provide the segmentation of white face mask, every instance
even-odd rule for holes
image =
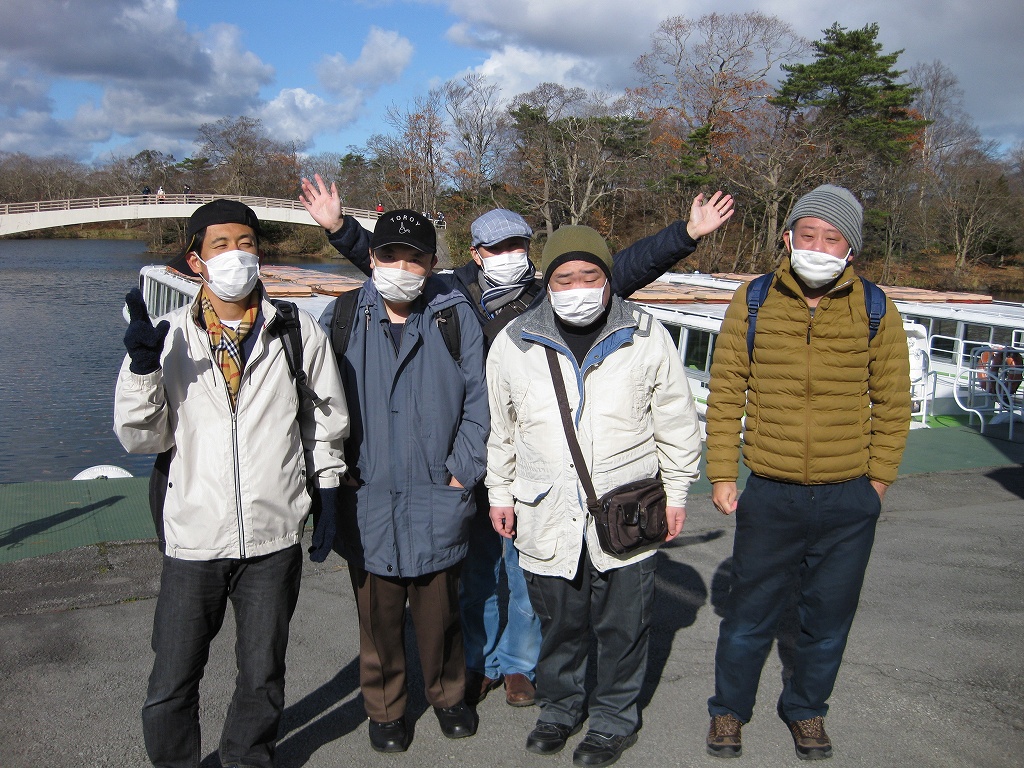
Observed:
[[[409,303],[421,295],[426,278],[426,275],[418,275],[406,270],[397,268],[383,267],[375,263],[372,272],[373,283],[382,297],[387,301],[398,303]]]
[[[216,296],[224,301],[231,302],[239,301],[247,297],[253,290],[259,277],[259,256],[240,250],[233,250],[221,253],[204,262],[207,268],[208,277],[204,278],[204,282]]]
[[[847,264],[846,258],[835,257],[829,254],[817,251],[793,248],[791,252],[791,263],[793,270],[805,285],[813,289],[822,287],[835,280],[841,275]],[[793,235],[790,231],[790,242],[793,243]],[[846,254],[848,256],[852,249]]]
[[[561,291],[548,290],[549,300],[556,315],[567,324],[580,327],[588,325],[598,319],[604,310],[604,294],[607,282],[603,286],[596,288],[569,289]]]
[[[486,278],[494,285],[512,285],[521,279],[529,270],[530,264],[527,252],[523,249],[485,257],[481,257],[482,269]]]

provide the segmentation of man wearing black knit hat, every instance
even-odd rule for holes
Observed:
[[[486,483],[493,529],[515,545],[541,629],[536,695],[541,714],[526,742],[526,750],[540,755],[560,752],[588,715],[588,731],[573,752],[574,765],[599,767],[612,764],[636,741],[639,721],[637,702],[645,673],[654,587],[656,542],[627,553],[613,554],[602,548],[594,519],[583,502],[582,475],[589,474],[598,497],[618,486],[661,476],[666,496],[666,541],[682,531],[688,487],[697,476],[700,436],[695,406],[679,355],[666,329],[639,307],[613,295],[611,288],[612,257],[600,233],[586,226],[566,226],[555,231],[546,243],[541,260],[546,298],[507,325],[492,345],[487,363],[491,426]],[[573,456],[562,421],[555,384],[560,378],[565,392],[585,468]],[[597,636],[597,681],[588,701],[584,687],[591,630]]]
[[[775,272],[735,292],[715,346],[707,414],[707,475],[713,486],[713,503],[720,512],[737,516],[729,593],[717,645],[714,694],[708,702],[711,724],[705,747],[713,757],[738,757],[742,750],[740,727],[751,719],[759,680],[779,619],[795,592],[800,626],[791,676],[785,681],[776,711],[789,728],[799,759],[831,758],[833,748],[823,724],[858,600],[886,487],[895,480],[911,419],[908,348],[899,312],[876,286],[856,277],[851,262],[862,247],[862,208],[846,188],[824,184],[796,200],[783,238],[789,253]],[[741,496],[736,492],[741,435],[743,461],[752,473]]]
[[[124,341],[127,350],[115,391],[115,433],[128,452],[159,455],[149,491],[164,554],[160,590],[155,609],[152,644],[155,657],[142,714],[145,747],[153,765],[169,768],[195,768],[201,759],[199,688],[212,641],[221,628],[228,602],[232,604],[236,629],[236,683],[219,742],[219,764],[272,768],[284,698],[284,673],[290,621],[298,596],[302,564],[301,537],[313,503],[307,485],[312,485],[324,511],[333,509],[346,468],[342,450],[349,428],[347,403],[329,341],[313,317],[298,309],[302,371],[317,399],[300,398],[281,333],[283,318],[260,284],[258,250],[259,223],[253,210],[238,201],[220,199],[199,207],[188,221],[186,247],[174,265],[181,271],[201,278],[202,286],[191,304],[172,312],[154,326],[138,287],[126,297],[131,320]],[[313,538],[327,535],[319,524]]]

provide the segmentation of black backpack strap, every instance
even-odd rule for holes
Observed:
[[[330,328],[331,342],[335,355],[340,359],[347,348],[353,325],[357,314],[359,290],[355,289],[342,293],[335,301]]]
[[[437,311],[434,316],[450,355],[457,364],[461,364],[461,327],[458,313],[454,304]]]
[[[297,388],[301,405],[307,400],[315,406],[319,405],[323,402],[308,385],[303,363],[303,352],[301,326],[297,306],[292,302],[280,300],[272,300],[278,315],[271,330],[272,334],[281,339],[289,369]]]
[[[748,312],[748,324],[747,337],[748,359],[752,359],[755,337],[757,316],[759,308],[764,302],[774,278],[774,273],[766,273],[754,279],[748,283],[746,296]]]
[[[861,276],[865,298],[865,305],[869,322],[869,343],[873,340],[878,331],[882,317],[886,314],[887,307],[885,294],[880,287]]]

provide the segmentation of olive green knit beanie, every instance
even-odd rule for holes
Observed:
[[[593,228],[585,226],[562,226],[548,238],[543,250],[541,260],[541,268],[546,286],[554,269],[566,262],[579,260],[592,263],[600,267],[610,279],[612,270],[612,255],[603,237]]]

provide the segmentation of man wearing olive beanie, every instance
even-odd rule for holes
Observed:
[[[547,298],[511,322],[495,340],[488,355],[487,374],[491,416],[486,483],[493,529],[515,545],[533,607],[541,622],[541,645],[537,666],[536,700],[541,710],[535,727],[526,740],[526,750],[540,755],[559,752],[589,713],[588,732],[574,750],[573,761],[576,766],[608,766],[637,740],[637,703],[645,673],[650,623],[648,609],[654,598],[655,545],[622,555],[611,555],[599,545],[595,523],[581,499],[579,472],[590,472],[598,496],[620,485],[661,475],[667,496],[668,540],[682,531],[688,486],[697,476],[700,436],[695,407],[675,344],[664,327],[642,309],[611,293],[611,254],[601,234],[586,226],[567,226],[554,232],[543,249],[541,265]],[[588,467],[575,468],[557,406],[549,353],[564,384],[578,426],[576,434]],[[588,699],[584,685],[591,630],[596,636],[599,677]]]
[[[705,747],[715,757],[738,757],[742,752],[740,729],[752,716],[759,678],[782,613],[796,591],[800,626],[791,677],[785,681],[777,712],[788,727],[799,759],[831,758],[833,748],[823,724],[858,601],[884,493],[895,479],[909,429],[910,399],[908,348],[899,313],[890,299],[874,333],[869,321],[864,292],[878,290],[855,276],[851,261],[862,248],[862,206],[848,189],[823,184],[795,201],[783,239],[789,252],[775,272],[758,311],[752,347],[748,339],[748,290],[738,289],[727,311],[714,351],[707,415],[707,475],[713,486],[712,502],[721,513],[737,517],[728,601],[725,605],[716,654],[715,691],[708,703],[711,724]],[[741,496],[736,489],[741,436],[743,460],[751,473]]]

